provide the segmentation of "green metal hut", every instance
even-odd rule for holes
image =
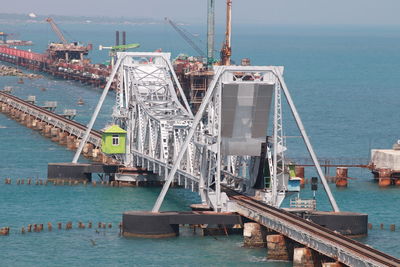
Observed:
[[[121,128],[117,125],[112,125],[104,130],[102,136],[102,152],[106,154],[123,154],[127,151],[125,146],[126,142],[126,137],[127,131]]]

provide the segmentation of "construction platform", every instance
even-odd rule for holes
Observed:
[[[381,187],[392,185],[400,185],[400,145],[398,141],[397,143],[393,145],[393,149],[371,149],[371,158],[370,167],[375,179]]]

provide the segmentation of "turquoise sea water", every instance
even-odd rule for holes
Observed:
[[[3,178],[46,177],[48,162],[66,162],[72,159],[73,153],[15,122],[0,114],[0,227],[11,226],[13,233],[8,237],[0,237],[1,256],[0,266],[73,266],[90,265],[104,266],[141,265],[244,265],[291,266],[287,263],[265,262],[265,249],[241,249],[241,236],[219,237],[207,237],[193,236],[190,230],[184,230],[181,237],[161,240],[124,239],[119,236],[116,228],[98,233],[88,229],[24,234],[18,234],[19,229],[26,224],[73,221],[75,229],[77,221],[112,222],[114,226],[120,221],[122,212],[131,209],[150,209],[156,198],[159,189],[139,188],[113,188],[73,186],[26,186],[4,185]],[[317,154],[322,157],[369,157],[369,148],[389,148],[399,137],[400,122],[398,100],[400,93],[400,28],[390,27],[295,27],[247,25],[234,27],[233,48],[234,59],[238,62],[241,57],[250,57],[254,65],[285,65],[285,78]],[[400,225],[400,211],[397,205],[400,199],[400,188],[393,187],[381,189],[371,181],[372,175],[365,170],[355,169],[349,171],[350,176],[359,179],[350,181],[349,189],[331,187],[341,210],[369,213],[369,220],[374,226],[367,237],[359,240],[400,258],[400,233],[388,231],[388,224]],[[75,108],[78,112],[77,121],[87,123],[101,93],[99,89],[83,86],[74,82],[57,80],[47,76],[43,79],[26,80],[24,85],[17,84],[17,77],[0,77],[0,87],[13,86],[15,95],[25,98],[35,94],[39,103],[52,100],[58,101],[57,111],[61,113],[64,108]],[[93,43],[95,47],[112,44],[115,30],[127,30],[128,42],[141,42],[143,51],[162,48],[175,56],[180,52],[193,53],[183,40],[166,25],[109,26],[99,25],[71,25],[63,25],[68,38]],[[1,29],[7,32],[19,32],[21,39],[33,40],[36,44],[32,49],[38,52],[43,52],[49,40],[56,40],[47,23],[32,25],[0,25]],[[173,189],[168,194],[162,210],[182,210],[198,200],[197,194],[181,189]],[[114,98],[111,93],[95,126],[99,130],[109,121]],[[300,157],[307,155],[299,138],[288,138],[289,156]],[[299,136],[287,108],[284,112],[285,126],[285,136]],[[107,51],[92,51],[91,57],[95,63],[107,60]],[[329,206],[322,190],[318,190],[319,208],[327,210]],[[190,32],[201,33],[204,27],[190,26]],[[307,187],[302,193],[305,198],[312,195]],[[76,103],[81,96],[86,104],[80,107]],[[310,177],[314,173],[308,168],[305,176]],[[385,224],[385,230],[378,229],[381,222]]]

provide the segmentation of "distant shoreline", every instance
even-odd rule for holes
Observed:
[[[54,18],[57,23],[68,24],[97,24],[120,25],[132,25],[155,24],[162,24],[165,22],[163,20],[147,18],[141,18],[111,17],[99,16],[95,17],[89,16],[90,17],[82,16],[71,16],[51,15],[33,14],[37,17],[31,17],[27,14],[20,14],[0,13],[0,24],[17,24],[34,23],[41,24],[48,23],[44,20],[48,17]]]

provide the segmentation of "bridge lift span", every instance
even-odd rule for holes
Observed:
[[[161,192],[153,208],[153,212],[159,211],[165,196],[172,182],[179,184],[198,192],[204,204],[217,211],[234,211],[235,207],[221,187],[228,187],[245,194],[253,196],[272,206],[279,207],[289,190],[288,183],[290,179],[285,167],[281,100],[285,97],[328,196],[331,205],[334,211],[340,211],[326,180],[287,87],[283,78],[283,67],[269,66],[214,66],[215,76],[208,89],[197,114],[193,115],[171,64],[169,53],[117,52],[118,59],[89,124],[87,132],[72,161],[76,163],[113,80],[117,82],[116,102],[113,112],[113,122],[127,131],[126,153],[122,155],[113,155],[127,167],[142,167],[158,175],[159,179],[165,182]],[[259,180],[264,178],[264,169],[270,176],[269,185]],[[268,119],[273,111],[273,122],[270,130]],[[259,165],[265,160],[267,168],[263,169]],[[129,177],[120,177],[116,173],[116,179],[129,179]]]

